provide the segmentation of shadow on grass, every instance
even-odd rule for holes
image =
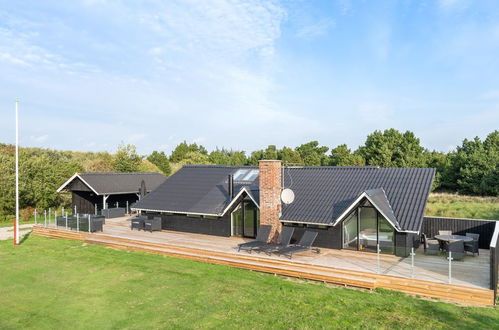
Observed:
[[[20,239],[20,244],[22,244],[29,238],[32,233],[31,231],[29,232],[23,236],[21,240]]]

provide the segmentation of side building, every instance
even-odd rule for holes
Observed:
[[[58,188],[57,192],[71,191],[72,209],[76,209],[78,213],[93,213],[102,209],[131,206],[139,200],[141,196],[147,194],[155,189],[166,180],[165,176],[159,173],[149,173],[139,172],[125,173],[103,172],[93,172],[89,173],[76,173]]]

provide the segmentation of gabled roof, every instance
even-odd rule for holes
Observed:
[[[333,225],[336,225],[353,211],[360,203],[364,199],[369,200],[374,207],[387,219],[396,230],[400,231],[401,228],[396,218],[383,188],[379,188],[377,189],[373,189],[367,190],[361,193],[354,202],[352,202],[350,206],[344,210],[342,214],[334,221]]]
[[[146,190],[149,192],[155,189],[167,179],[163,174],[150,172],[131,172],[127,173],[115,172],[89,172],[87,173],[75,174],[62,185],[56,192],[60,192],[65,189],[71,189],[71,185],[76,181],[79,180],[87,187],[97,195],[112,194],[138,193],[141,185],[142,180],[144,180],[146,186]]]
[[[403,231],[419,231],[422,221],[428,195],[430,191],[435,169],[429,168],[389,168],[367,167],[292,167],[284,169],[284,186],[292,189],[296,195],[293,203],[288,205],[283,204],[281,220],[285,221],[329,225],[340,221],[346,210],[352,206],[363,192],[370,197],[380,210],[384,208],[387,217],[391,217],[389,209],[393,211],[393,216]],[[384,192],[384,198],[378,190],[382,188]]]
[[[228,175],[233,174],[240,169],[258,169],[258,167],[252,166],[232,166],[210,165],[186,165],[168,179],[155,190],[143,198],[135,204],[134,209],[139,210],[179,213],[212,215],[221,216],[226,212],[229,205],[235,198],[231,200],[228,194]],[[254,197],[258,195],[257,176],[252,182],[244,182],[234,181],[234,198],[244,190],[254,201],[258,205],[259,200]]]

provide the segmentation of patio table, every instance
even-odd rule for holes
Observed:
[[[453,241],[457,241],[461,240],[464,242],[469,242],[473,241],[473,238],[471,237],[460,235],[436,235],[435,238],[436,239],[440,241],[449,242]]]
[[[458,241],[469,242],[473,241],[473,238],[467,236],[459,235],[436,235],[434,238],[438,240],[440,244],[440,248],[443,250],[447,250],[447,243],[455,241]]]

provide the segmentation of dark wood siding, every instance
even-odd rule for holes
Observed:
[[[492,220],[463,219],[455,218],[432,217],[424,217],[421,232],[427,235],[427,237],[433,237],[438,234],[438,230],[452,230],[453,233],[459,235],[464,235],[467,233],[473,233],[480,234],[479,243],[479,247],[482,249],[489,249],[496,221]]]
[[[313,231],[318,232],[318,235],[313,245],[313,246],[334,249],[342,249],[341,238],[341,225],[331,227],[326,228],[328,229],[309,227],[299,227],[295,226],[295,230],[292,239],[291,243],[295,243],[299,241],[305,231]],[[287,225],[291,226],[291,224],[284,223],[283,225]]]
[[[75,178],[66,188],[72,191],[84,191],[91,192],[92,190],[84,183],[78,178]]]
[[[159,216],[162,218],[162,230],[169,230],[194,233],[228,237],[231,235],[231,231],[230,224],[231,226],[230,214],[218,219],[214,219],[191,217],[184,215],[165,215],[163,214]]]
[[[74,212],[75,205],[78,213],[88,213],[93,214],[95,211],[95,204],[99,199],[100,196],[95,195],[94,193],[83,191],[72,191],[72,211]]]

